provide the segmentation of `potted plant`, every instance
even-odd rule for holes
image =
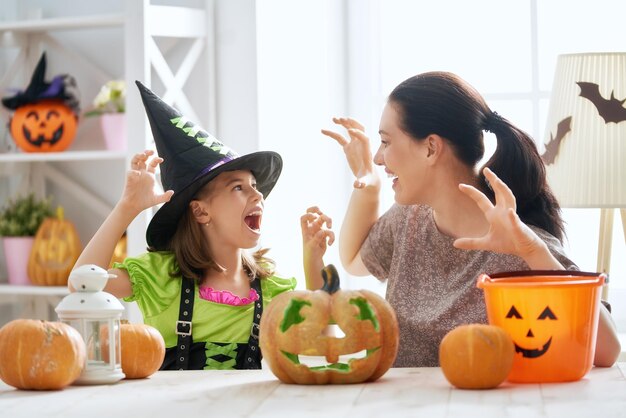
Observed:
[[[99,116],[105,142],[107,149],[116,150],[124,150],[126,145],[125,101],[126,95],[126,84],[124,80],[112,80],[103,85],[93,101],[93,109],[85,113],[85,117],[95,116]]]
[[[22,196],[10,201],[0,212],[0,237],[2,237],[4,252],[8,274],[9,284],[29,284],[27,267],[36,232],[44,219],[52,215],[49,199],[36,199],[32,193],[26,196]]]

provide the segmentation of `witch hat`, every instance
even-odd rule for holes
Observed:
[[[45,51],[41,56],[31,78],[29,85],[24,91],[19,91],[14,97],[6,97],[2,99],[2,104],[9,109],[14,110],[21,106],[47,99],[57,99],[62,101],[77,114],[80,112],[78,96],[76,92],[77,88],[75,80],[72,76],[66,74],[55,76],[50,83],[45,81],[45,74],[47,61]]]
[[[257,188],[266,199],[281,174],[282,166],[282,159],[278,153],[269,151],[261,151],[241,156],[164,102],[140,82],[136,81],[150,123],[158,154],[164,161],[160,165],[163,190],[174,190],[174,195],[154,215],[147,229],[146,236],[148,245],[155,250],[170,250],[169,243],[188,204],[200,189],[223,171],[248,170],[254,174],[257,182]]]

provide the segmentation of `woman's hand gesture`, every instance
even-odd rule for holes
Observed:
[[[335,140],[343,149],[347,159],[350,168],[356,179],[354,183],[354,188],[362,188],[377,183],[378,179],[373,166],[373,160],[368,137],[364,134],[364,127],[356,120],[349,118],[333,118],[334,123],[343,127],[348,131],[348,138],[338,133],[331,131],[322,129],[321,132],[325,135]]]
[[[495,205],[481,192],[473,186],[463,184],[459,185],[460,190],[474,200],[483,213],[489,224],[489,231],[481,238],[460,238],[454,241],[454,247],[469,250],[483,250],[516,255],[526,260],[535,259],[538,253],[545,254],[547,247],[534,231],[521,221],[516,212],[516,199],[509,187],[492,172],[489,168],[485,168],[483,172],[495,195]]]

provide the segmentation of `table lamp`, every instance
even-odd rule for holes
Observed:
[[[601,214],[597,266],[597,272],[609,273],[614,210],[619,207],[626,239],[626,166],[626,68],[626,52],[592,53],[568,54],[558,56],[546,125],[545,150],[542,157],[546,166],[548,182],[563,208],[601,208]],[[604,297],[608,296],[605,285]]]

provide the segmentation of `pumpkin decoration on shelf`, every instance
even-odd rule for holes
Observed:
[[[77,128],[77,117],[72,110],[60,100],[45,100],[34,103],[23,105],[16,109],[10,123],[10,132],[17,146],[25,152],[58,152],[66,150],[71,144],[75,136]]]
[[[489,389],[497,387],[506,379],[512,369],[515,350],[512,339],[505,330],[497,326],[481,324],[460,325],[447,333],[441,342],[439,349],[439,360],[442,371],[447,380],[454,386],[461,389]]]
[[[44,219],[36,234],[28,265],[28,275],[32,284],[51,286],[62,286],[66,285],[70,273],[82,249],[80,239],[74,226],[70,221],[64,219],[64,211],[60,205],[57,209],[57,216]]]
[[[66,150],[71,144],[75,137],[78,121],[78,115],[80,111],[76,91],[76,84],[74,78],[68,75],[58,75],[49,83],[45,81],[46,57],[45,52],[39,60],[29,84],[25,91],[20,91],[15,96],[3,98],[2,102],[6,108],[14,111],[10,124],[10,132],[17,146],[25,152],[58,152]]]
[[[114,263],[122,263],[126,259],[127,255],[127,234],[126,231],[118,241],[114,249],[110,264],[109,263],[109,268],[113,268]]]
[[[392,308],[382,297],[368,290],[339,290],[339,275],[333,265],[328,265],[321,271],[325,285],[318,291],[295,291],[282,293],[271,301],[261,318],[259,343],[264,357],[273,373],[283,382],[301,384],[338,384],[374,381],[382,376],[391,366],[396,358],[399,340],[397,318]],[[326,334],[327,327],[334,322],[344,334],[341,339]],[[315,360],[324,362],[318,365],[306,364]]]
[[[9,322],[0,329],[0,378],[7,384],[19,389],[32,390],[54,390],[61,389],[75,381],[81,374],[86,358],[86,351],[85,344],[79,332],[65,323],[26,319],[19,319]]]
[[[163,337],[157,329],[147,324],[132,324],[125,320],[123,320],[120,327],[121,357],[121,367],[126,379],[136,379],[145,378],[156,372],[162,365],[165,355],[165,343]],[[102,328],[103,335],[100,341],[108,342],[108,328]],[[103,344],[103,358],[108,362],[108,344]]]

